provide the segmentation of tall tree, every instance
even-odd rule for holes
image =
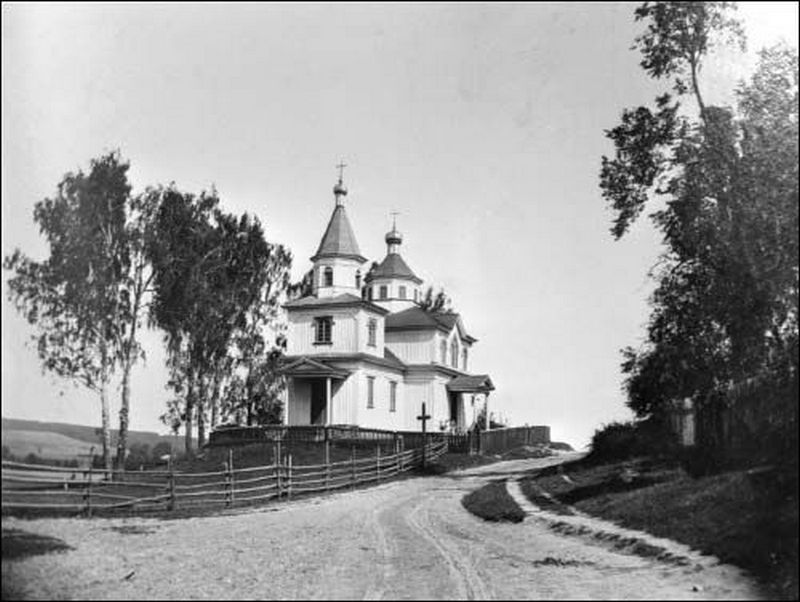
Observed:
[[[161,196],[149,253],[155,272],[154,282],[155,294],[152,319],[165,330],[173,388],[178,396],[163,418],[174,425],[183,422],[186,427],[186,451],[191,454],[193,419],[197,420],[199,446],[205,443],[208,409],[214,422],[217,417],[217,403],[223,383],[234,378],[233,370],[247,360],[233,355],[235,345],[270,324],[275,316],[278,298],[288,286],[288,269],[291,258],[280,245],[266,242],[260,223],[246,214],[240,217],[222,212],[216,192],[204,193],[197,197],[170,188],[157,191]]]
[[[60,183],[55,197],[42,200],[35,205],[34,218],[49,243],[50,253],[48,258],[40,262],[31,259],[18,250],[4,260],[4,267],[15,272],[9,283],[9,297],[35,328],[38,353],[44,367],[60,376],[72,379],[97,392],[100,397],[104,464],[107,470],[111,469],[110,415],[107,389],[113,371],[120,358],[121,343],[127,324],[127,291],[124,282],[131,264],[126,234],[126,207],[131,193],[127,178],[128,164],[121,161],[117,152],[92,160],[89,175],[81,172],[67,174]]]
[[[714,38],[743,44],[740,25],[731,17],[728,3],[682,3],[660,2],[644,4],[635,15],[648,23],[646,32],[635,41],[643,56],[642,67],[655,78],[671,78],[677,99],[665,94],[657,99],[655,112],[645,106],[625,111],[620,125],[606,133],[615,145],[615,157],[602,159],[601,184],[603,195],[617,213],[612,233],[620,239],[653,196],[665,199],[666,206],[651,216],[663,235],[666,249],[654,274],[659,283],[651,299],[653,310],[642,350],[626,349],[623,365],[630,406],[641,416],[656,415],[682,399],[691,398],[699,405],[724,403],[743,382],[760,382],[766,389],[797,381],[798,201],[797,164],[797,52],[784,47],[764,50],[752,81],[739,87],[737,110],[707,105],[702,97],[700,76],[702,61]],[[690,93],[697,106],[698,120],[679,110],[678,98]],[[780,412],[796,425],[796,401],[784,401]]]

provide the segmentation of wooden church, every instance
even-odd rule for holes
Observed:
[[[459,314],[425,311],[421,306],[423,281],[413,272],[399,253],[403,238],[395,226],[386,234],[387,254],[373,270],[366,272],[367,259],[361,253],[343,203],[347,195],[340,168],[339,182],[334,186],[335,206],[316,253],[311,257],[314,278],[310,295],[285,303],[288,318],[287,357],[283,372],[287,379],[285,422],[288,426],[311,425],[343,425],[402,431],[421,430],[421,423],[417,418],[424,402],[430,419],[428,429],[455,432],[469,430],[482,407],[488,407],[488,396],[494,387],[488,375],[469,373],[470,349],[478,341],[467,332]]]

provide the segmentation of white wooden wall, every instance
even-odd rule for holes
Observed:
[[[435,361],[434,348],[434,340],[435,334],[431,331],[417,331],[395,332],[391,331],[386,334],[386,346],[405,363],[416,364],[426,364]]]
[[[336,353],[352,353],[361,352],[383,357],[384,341],[384,317],[358,308],[331,308],[290,311],[287,335],[287,355],[308,355]],[[330,345],[315,345],[314,318],[319,316],[332,316],[333,322]],[[377,320],[376,346],[368,346],[368,322],[371,317]]]

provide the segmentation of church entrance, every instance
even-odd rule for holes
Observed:
[[[451,428],[459,429],[463,429],[463,413],[461,410],[461,398],[460,394],[452,392],[448,392],[449,408],[449,419]]]
[[[326,383],[325,379],[311,379],[311,407],[310,424],[315,425],[326,425]]]

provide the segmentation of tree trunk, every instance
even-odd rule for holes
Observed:
[[[110,417],[109,404],[107,394],[107,378],[104,370],[101,378],[100,389],[102,430],[103,461],[106,474],[110,473],[112,469],[111,448],[110,423]]]
[[[185,451],[188,457],[192,457],[193,455],[192,434],[193,428],[193,422],[194,400],[195,386],[194,379],[192,374],[189,379],[186,401],[185,428]]]
[[[207,381],[205,376],[200,376],[198,386],[197,411],[198,443],[198,450],[201,450],[205,444],[206,440],[206,433],[205,414],[207,387]]]
[[[215,376],[214,383],[211,400],[211,427],[212,431],[216,426],[218,421],[218,412],[219,396],[221,384],[221,379],[219,376]]]
[[[127,438],[129,423],[130,391],[130,373],[132,366],[131,361],[126,361],[123,367],[121,400],[121,404],[119,414],[119,428],[116,459],[117,457],[117,469],[124,470],[127,447]]]

